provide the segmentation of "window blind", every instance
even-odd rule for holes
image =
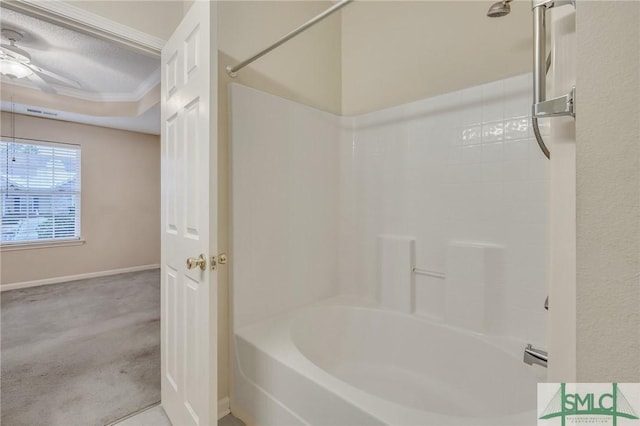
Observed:
[[[81,152],[78,146],[43,142],[0,140],[0,208],[2,215],[1,242],[5,244],[80,239],[80,197],[81,193],[80,176]]]

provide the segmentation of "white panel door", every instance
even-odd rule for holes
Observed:
[[[217,50],[217,11],[215,2],[196,1],[163,49],[161,58],[162,66],[162,133],[161,137],[162,185],[161,311],[162,405],[175,426],[198,425],[213,425],[217,423],[217,273],[211,270],[211,256],[217,254],[217,187],[217,90],[217,55],[209,55]],[[187,258],[197,258],[202,254],[205,260],[205,267],[187,267]]]

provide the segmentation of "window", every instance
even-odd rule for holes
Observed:
[[[66,240],[78,240],[80,236],[80,151],[79,146],[35,141],[35,142],[20,140],[12,141],[0,140],[0,208],[2,215],[1,242],[4,244]]]

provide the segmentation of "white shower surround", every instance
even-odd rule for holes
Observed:
[[[545,347],[546,316],[542,306],[545,297],[546,161],[533,141],[527,118],[530,106],[530,75],[524,75],[360,116],[343,118],[239,85],[232,85],[232,192],[234,329],[237,338],[252,327],[261,327],[265,321],[342,294],[360,302],[375,303],[378,292],[377,238],[381,233],[415,237],[416,266],[442,272],[465,265],[446,260],[449,244],[458,242],[500,246],[505,254],[490,275],[499,278],[491,297],[485,298],[492,324],[491,335],[502,336],[517,342],[510,356],[519,359],[523,342]],[[446,279],[414,276],[412,317],[417,321],[445,322]],[[250,384],[235,362],[236,396]],[[256,406],[237,406],[237,412],[250,411],[275,397],[262,395],[254,400]],[[248,356],[240,347],[259,347],[259,342],[237,340],[238,357]],[[267,347],[295,346],[281,334]],[[266,383],[257,383],[256,395],[264,390]],[[479,303],[471,298],[462,303]]]
[[[341,217],[340,292],[375,297],[377,280],[376,236],[380,234],[415,236],[416,267],[441,272],[447,271],[447,245],[453,242],[467,242],[504,246],[504,262],[493,275],[500,275],[501,298],[490,302],[490,314],[500,316],[503,327],[494,333],[528,339],[534,344],[545,345],[546,313],[542,308],[546,296],[547,170],[548,164],[533,138],[528,117],[531,105],[531,74],[515,77],[347,119],[348,124],[341,147]],[[415,310],[418,314],[444,319],[446,280],[415,275]],[[549,129],[546,121],[541,130],[546,135]]]

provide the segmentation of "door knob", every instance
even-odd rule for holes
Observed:
[[[212,256],[211,261],[211,270],[216,270],[216,268],[218,264],[226,264],[228,260],[226,253],[222,253],[217,256]]]
[[[188,258],[186,262],[188,270],[189,269],[193,269],[196,267],[200,267],[200,269],[204,271],[206,269],[206,265],[207,261],[204,255],[205,254],[200,254],[199,258]]]

